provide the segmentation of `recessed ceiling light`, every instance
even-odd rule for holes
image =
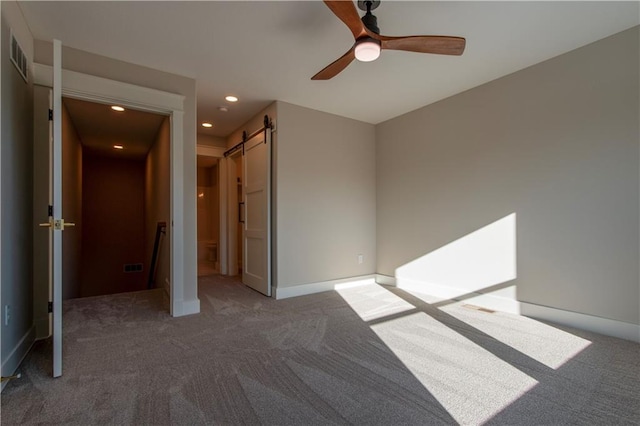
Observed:
[[[219,106],[218,109],[219,111],[224,112],[228,112],[228,107],[224,106]]]
[[[213,124],[208,122],[204,122],[200,125],[202,125],[202,127],[209,128],[213,127]]]
[[[114,145],[113,148],[116,149],[120,150],[124,149],[123,145]]]
[[[225,99],[226,100],[229,102],[237,102],[238,100],[239,99],[235,96],[234,96],[228,95],[230,96],[226,96]]]
[[[125,111],[125,108],[124,108],[120,106],[114,106],[116,105],[112,106],[111,105],[111,109],[115,111],[121,112]]]

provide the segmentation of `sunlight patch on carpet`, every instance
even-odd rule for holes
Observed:
[[[412,373],[451,415],[460,424],[481,423],[489,419],[533,388],[538,382],[510,364],[423,312],[419,312],[374,325],[372,329]]]
[[[414,306],[388,291],[379,285],[374,283],[352,287],[341,288],[336,290],[340,295],[358,315],[365,321],[369,321],[412,310]]]

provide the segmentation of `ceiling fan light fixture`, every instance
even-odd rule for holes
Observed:
[[[380,42],[372,38],[367,37],[357,41],[355,48],[355,56],[359,61],[366,62],[370,62],[376,60],[380,55],[381,49]]]

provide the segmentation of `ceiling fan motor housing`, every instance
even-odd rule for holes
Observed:
[[[377,17],[374,15],[369,11],[367,11],[367,12],[361,19],[366,28],[375,33],[379,35],[380,31],[377,25]]]

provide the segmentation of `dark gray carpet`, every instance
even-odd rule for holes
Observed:
[[[458,303],[433,303],[428,297],[374,285],[278,301],[259,295],[230,278],[218,277],[200,278],[201,315],[172,319],[163,309],[162,294],[157,290],[67,301],[64,307],[64,377],[51,379],[50,341],[38,342],[20,369],[24,378],[11,382],[1,394],[1,424],[133,424],[137,425],[256,424],[283,425],[350,424],[640,424],[640,344],[542,323],[514,315],[484,312]]]

